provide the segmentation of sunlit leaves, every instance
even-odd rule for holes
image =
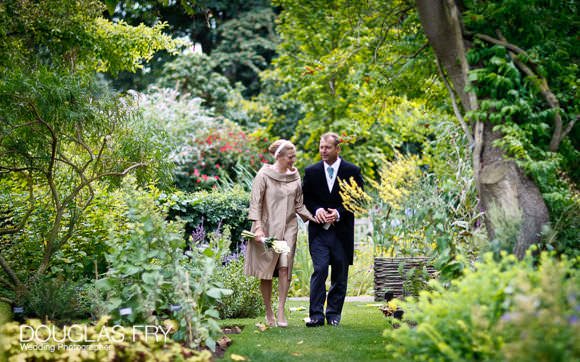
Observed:
[[[162,30],[167,26],[163,23],[159,23],[152,27],[148,27],[142,24],[136,27],[130,26],[123,22],[113,23],[103,18],[97,18],[87,27],[86,31],[94,37],[90,40],[93,44],[92,54],[94,58],[92,62],[88,58],[87,61],[93,69],[100,72],[104,72],[108,71],[114,75],[121,71],[127,71],[134,72],[138,69],[142,68],[144,62],[149,61],[156,52],[160,50],[166,50],[171,52],[175,52],[178,46],[183,44],[177,41],[172,40],[170,36],[162,34]]]

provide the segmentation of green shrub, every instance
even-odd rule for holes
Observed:
[[[27,317],[31,316],[46,320],[61,322],[69,322],[75,319],[90,317],[90,310],[91,304],[87,301],[86,294],[86,289],[91,287],[81,281],[73,281],[59,277],[42,277],[28,282],[27,293],[23,295],[22,300],[17,300],[16,304],[23,307]]]
[[[173,157],[176,166],[175,171],[175,183],[178,188],[187,191],[205,190],[210,189],[218,184],[220,179],[225,177],[236,182],[238,178],[235,166],[240,165],[256,170],[260,168],[263,163],[267,162],[268,153],[266,145],[268,139],[260,139],[247,135],[238,124],[228,121],[222,121],[217,125],[207,129],[200,129],[186,139],[185,143],[177,151]]]
[[[387,329],[384,334],[387,340],[387,359],[394,360],[435,361],[489,360],[528,361],[570,361],[580,359],[580,351],[576,339],[580,332],[580,326],[578,322],[579,304],[577,299],[580,276],[577,270],[572,267],[572,262],[566,259],[559,261],[542,253],[540,266],[535,266],[531,256],[520,262],[512,255],[503,257],[499,262],[495,262],[492,253],[487,253],[483,262],[476,263],[475,270],[467,270],[462,278],[453,281],[449,289],[444,289],[439,281],[431,281],[432,292],[423,291],[418,298],[401,304],[406,311],[405,320],[414,322],[414,329],[405,323],[399,329]]]
[[[147,338],[140,329],[113,327],[107,327],[108,317],[104,317],[95,325],[76,325],[76,328],[70,329],[71,326],[65,326],[61,329],[50,324],[44,324],[49,328],[39,327],[41,323],[37,320],[28,320],[25,325],[37,331],[38,340],[21,343],[21,324],[14,322],[8,323],[0,328],[0,338],[3,342],[0,351],[0,359],[3,352],[9,360],[28,361],[158,361],[177,361],[208,362],[212,360],[211,354],[208,350],[200,351],[189,349],[170,339],[156,338],[151,335]],[[32,338],[30,328],[23,328],[22,337],[24,341]],[[71,338],[64,334],[65,327],[67,327]],[[81,335],[76,335],[70,331],[77,331],[82,330]],[[48,330],[54,330],[54,334],[49,335]],[[66,342],[58,342],[53,339],[62,340]],[[21,346],[32,347],[28,350]],[[52,338],[56,334],[59,338]],[[104,333],[106,329],[109,334]]]
[[[254,277],[245,275],[244,268],[243,249],[239,257],[230,261],[222,267],[218,268],[214,278],[223,285],[223,287],[234,291],[231,295],[222,298],[217,307],[222,319],[231,318],[252,318],[263,315],[265,311],[260,291],[260,280]]]
[[[11,311],[10,304],[2,302],[0,302],[0,325],[1,325],[7,321],[11,320],[12,316]]]
[[[109,269],[102,278],[97,281],[97,288],[106,295],[105,311],[120,323],[157,323],[161,320],[171,317],[177,319],[181,329],[173,336],[178,340],[184,340],[189,347],[194,348],[204,345],[215,349],[215,339],[221,332],[216,320],[220,316],[215,309],[216,302],[228,291],[219,288],[212,278],[215,268],[215,261],[195,248],[185,252],[186,243],[181,233],[182,227],[179,223],[166,221],[166,216],[156,203],[159,196],[143,190],[132,190],[129,184],[124,190],[128,197],[126,212],[123,216],[123,223],[117,222],[111,225],[111,231],[107,243],[110,249],[107,258]]]
[[[195,231],[204,234],[195,238],[198,240],[203,240],[207,234],[225,226],[229,226],[233,243],[232,247],[238,247],[237,242],[241,241],[241,232],[245,229],[249,229],[252,223],[247,219],[249,204],[249,193],[240,187],[235,187],[225,190],[200,191],[193,193],[178,193],[170,196],[170,201],[169,219],[172,220],[178,218],[185,222],[185,234],[187,238]]]

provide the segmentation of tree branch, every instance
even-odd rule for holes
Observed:
[[[451,99],[454,112],[469,141],[469,148],[473,145],[474,140],[470,130],[463,117],[459,109],[455,95],[455,94],[449,83],[439,60],[436,57],[436,61],[439,73],[447,89]]]
[[[483,34],[478,33],[474,35],[475,37],[483,40],[490,43],[503,46],[519,54],[527,54],[524,50],[504,40],[496,39],[490,36]]]
[[[18,291],[22,291],[26,289],[24,285],[13,270],[8,264],[4,258],[0,253],[0,267],[3,269]]]
[[[53,178],[54,172],[54,167],[56,159],[56,155],[58,142],[58,139],[55,132],[50,125],[46,122],[44,120],[33,103],[30,102],[29,104],[32,110],[35,115],[38,122],[45,126],[48,130],[50,134],[52,140],[51,145],[51,155],[48,169],[45,173],[49,187],[51,191],[53,200],[56,209],[60,209],[60,197]]]

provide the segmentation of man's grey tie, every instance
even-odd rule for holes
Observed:
[[[331,180],[333,179],[334,169],[332,167],[328,167],[327,170],[329,176]]]

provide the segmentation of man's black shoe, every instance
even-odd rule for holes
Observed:
[[[329,325],[334,326],[339,326],[339,322],[340,324],[339,320],[330,320],[326,323]]]
[[[306,322],[306,327],[316,327],[323,326],[324,324],[324,320],[310,320]]]

